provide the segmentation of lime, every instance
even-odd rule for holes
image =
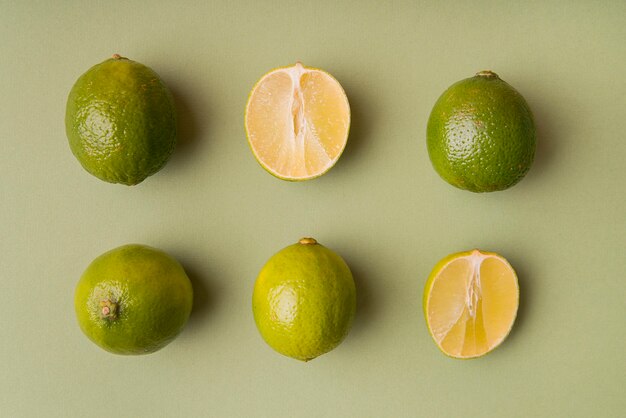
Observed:
[[[474,192],[489,192],[507,189],[521,180],[529,170],[533,161],[536,145],[535,127],[531,111],[523,97],[512,87],[491,71],[482,71],[475,76],[455,83],[443,93],[434,106],[429,119],[427,129],[427,143],[430,159],[435,169],[441,177],[453,186]]]
[[[103,349],[116,354],[147,354],[161,349],[175,338],[185,325],[191,312],[193,295],[191,283],[181,265],[173,258],[164,252],[144,245],[131,244],[119,247],[102,254],[91,263],[83,274],[75,289],[75,309],[79,325],[86,336]]]
[[[252,304],[255,321],[261,336],[272,348],[283,355],[307,362],[337,347],[348,333],[355,315],[356,303],[355,285],[349,268],[340,256],[310,238],[303,238],[296,244],[286,247],[270,258],[262,269],[255,283]]]
[[[165,165],[175,146],[176,140],[176,127],[175,110],[172,95],[157,74],[146,66],[115,54],[112,58],[92,67],[77,80],[68,97],[65,121],[70,148],[85,170],[104,181],[129,185],[137,184],[158,171]]]
[[[346,146],[350,124],[350,108],[345,92],[337,80],[325,71],[304,66],[299,62],[291,66],[274,69],[263,76],[256,84],[250,93],[245,112],[245,126],[249,144],[256,159],[265,170],[276,177],[290,181],[299,181],[316,178],[324,174],[336,164]]]
[[[516,273],[504,257],[495,253],[475,250],[452,254],[441,260],[433,269],[425,285],[423,301],[424,313],[429,331],[435,342],[442,352],[451,357],[465,359],[483,356],[501,344],[510,332],[516,317],[519,303],[519,288]]]

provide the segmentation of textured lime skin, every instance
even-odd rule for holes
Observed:
[[[442,178],[455,187],[475,192],[489,192],[507,189],[521,180],[529,170],[534,158],[536,143],[535,125],[531,111],[523,97],[512,87],[500,79],[495,73],[484,71],[473,77],[457,82],[445,91],[435,104],[429,119],[427,129],[427,143],[429,155],[434,168]]]
[[[187,322],[192,308],[193,294],[191,283],[181,265],[174,259],[162,251],[144,245],[130,244],[108,251],[95,259],[84,272],[75,290],[75,312],[81,329],[89,339],[105,350],[117,354],[145,354],[154,352],[164,347],[176,337]],[[103,314],[103,306],[112,306],[109,316]]]
[[[303,361],[308,361],[332,350],[342,342],[350,330],[356,310],[356,295],[355,284],[349,268],[340,256],[320,244],[305,244],[297,243],[283,249],[270,258],[261,271],[255,284],[252,303],[255,322],[262,337],[274,350],[286,356]]]
[[[68,97],[65,120],[66,132],[72,152],[84,168],[93,175],[107,182],[134,185],[160,170],[168,160],[176,144],[176,119],[174,103],[170,92],[156,73],[148,67],[128,59],[116,56],[91,68],[76,81]]]

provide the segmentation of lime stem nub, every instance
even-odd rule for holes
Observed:
[[[300,244],[305,245],[313,245],[317,244],[317,242],[314,238],[306,237],[305,238],[301,238],[299,241]]]
[[[117,315],[117,304],[107,299],[100,302],[101,310],[101,314],[102,318],[109,319],[116,319]]]
[[[489,70],[484,70],[477,73],[476,72],[476,76],[490,78],[499,78],[497,74],[496,73]]]

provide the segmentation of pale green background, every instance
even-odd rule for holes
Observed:
[[[174,1],[0,1],[0,255],[0,416],[5,417],[505,417],[619,417],[625,413],[626,192],[624,187],[626,146],[626,3],[622,1],[588,2],[461,2],[309,1],[178,2]],[[79,74],[116,52],[153,67],[173,90],[180,114],[181,141],[167,167],[135,188],[104,183],[87,174],[70,154],[63,125],[66,97]],[[73,318],[73,289],[87,263],[104,251],[129,242],[147,243],[170,252],[182,262],[195,283],[196,305],[189,325],[175,342],[157,354],[141,357],[118,357],[100,350],[82,335]],[[479,195],[454,189],[439,178],[430,165],[425,144],[426,120],[437,97],[453,82],[490,68],[524,94],[536,117],[539,144],[535,163],[526,179],[509,191]],[[287,183],[271,177],[256,162],[246,144],[242,113],[250,88],[266,70],[298,61],[328,70],[342,83],[349,97],[354,118],[349,143],[338,165],[324,177],[306,183]],[[309,234],[345,257],[357,280],[359,306],[353,330],[337,350],[306,364],[277,355],[263,343],[254,325],[250,307],[253,282],[264,261],[277,250]],[[520,273],[521,311],[511,336],[498,350],[480,360],[456,361],[442,355],[429,337],[421,312],[422,287],[431,268],[443,255],[476,247],[503,253]]]

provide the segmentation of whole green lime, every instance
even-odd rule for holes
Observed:
[[[435,169],[441,177],[453,186],[474,192],[489,192],[507,189],[521,180],[529,170],[533,161],[536,145],[535,127],[532,113],[524,98],[511,86],[491,71],[482,71],[475,76],[455,83],[444,92],[434,106],[429,119],[427,129],[427,145],[430,158]]]
[[[169,158],[176,144],[176,120],[174,103],[171,93],[156,73],[146,66],[115,54],[112,58],[92,67],[77,80],[68,97],[65,121],[70,148],[85,170],[104,181],[134,186],[161,169]]]
[[[103,349],[116,354],[145,354],[154,352],[164,347],[176,337],[186,324],[192,308],[193,294],[191,283],[181,265],[173,258],[164,252],[144,245],[131,244],[119,247],[100,255],[91,263],[83,274],[75,290],[75,310],[80,327],[87,337]]]
[[[356,294],[355,285],[350,269],[339,255],[319,244],[313,238],[303,238],[296,244],[286,247],[270,258],[262,269],[255,283],[252,304],[255,321],[261,335],[268,345],[283,355],[303,361],[308,361],[330,351],[340,344],[350,330],[356,307]]]

